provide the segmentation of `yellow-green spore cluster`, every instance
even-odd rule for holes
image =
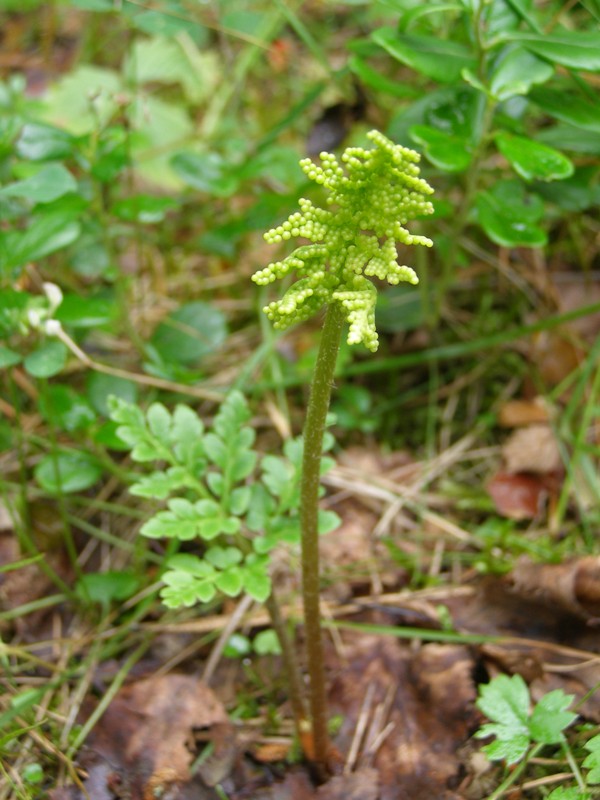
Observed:
[[[419,281],[413,269],[398,263],[397,244],[432,246],[432,241],[426,237],[412,234],[403,226],[411,219],[434,212],[428,197],[434,190],[419,175],[419,153],[392,142],[377,130],[366,134],[375,147],[369,150],[359,147],[346,148],[341,158],[342,167],[333,154],[322,152],[319,166],[310,159],[303,159],[299,164],[308,177],[327,191],[327,209],[316,207],[309,199],[299,199],[300,210],[294,213],[282,224],[268,231],[263,238],[272,244],[302,237],[312,244],[301,245],[282,261],[274,262],[252,276],[258,285],[266,285],[294,271],[299,277],[281,299],[271,303],[263,309],[276,328],[283,329],[310,317],[326,305],[337,303],[342,304],[349,327],[348,344],[362,343],[373,352],[379,347],[375,323],[376,288],[368,278],[375,277],[394,285],[402,281],[415,284]]]

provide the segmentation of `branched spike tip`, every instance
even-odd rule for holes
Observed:
[[[398,265],[396,244],[432,246],[431,240],[424,236],[411,234],[404,226],[411,219],[434,212],[429,197],[434,191],[425,180],[419,177],[419,153],[394,143],[377,130],[366,134],[375,147],[369,150],[359,147],[348,147],[341,157],[342,167],[333,154],[324,152],[319,155],[320,165],[307,158],[299,164],[309,179],[325,187],[329,209],[317,208],[309,199],[299,199],[300,211],[295,212],[282,224],[268,231],[263,238],[271,244],[302,237],[312,243],[298,247],[282,261],[273,262],[253,275],[253,280],[260,285],[266,285],[294,270],[299,278],[280,300],[272,302],[263,309],[276,328],[283,329],[308,318],[330,303],[341,303],[349,326],[348,344],[362,343],[371,351],[377,350],[378,342],[375,320],[376,288],[365,276],[378,278],[394,285],[402,281],[416,284],[419,278],[411,267]]]

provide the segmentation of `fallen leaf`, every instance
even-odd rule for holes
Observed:
[[[545,424],[532,424],[514,431],[502,447],[502,454],[506,467],[506,471],[510,473],[526,473],[543,474],[551,472],[558,472],[562,469],[563,464],[557,440],[551,427]]]
[[[317,800],[378,800],[380,796],[380,789],[378,771],[372,768],[364,767],[355,772],[345,775],[336,776],[318,789],[316,795]]]
[[[199,729],[214,730],[217,740],[228,741],[231,751],[233,743],[232,729],[223,706],[212,691],[198,679],[191,676],[170,674],[136,681],[120,689],[87,741],[88,752],[93,753],[95,763],[88,769],[94,790],[91,800],[102,800],[102,775],[106,782],[120,781],[122,785],[121,796],[127,795],[133,800],[152,800],[169,790],[171,796],[178,793],[191,779],[190,768],[194,755],[193,731]],[[101,766],[108,762],[113,770],[106,776]],[[196,796],[213,797],[211,793],[201,792],[197,785]]]
[[[486,489],[493,501],[497,512],[505,517],[517,520],[534,519],[540,515],[548,499],[548,490],[544,481],[538,476],[526,474],[512,474],[504,472],[497,472],[487,484]]]
[[[499,424],[505,427],[519,427],[536,423],[544,423],[549,421],[550,417],[550,411],[543,397],[537,397],[532,400],[510,400],[501,407],[498,416]]]

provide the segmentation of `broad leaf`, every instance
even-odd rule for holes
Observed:
[[[576,30],[555,29],[552,33],[539,33],[541,34],[517,31],[510,32],[510,41],[519,41],[530,51],[552,63],[556,63],[569,68],[578,69],[591,72],[600,72],[600,32],[587,32]]]
[[[496,63],[493,70],[490,83],[490,89],[492,93],[499,101],[503,101],[513,96],[527,94],[532,85],[546,82],[553,75],[554,70],[552,65],[534,55],[522,47],[518,46],[503,53]]]
[[[503,132],[496,135],[495,140],[499,150],[511,164],[517,173],[527,180],[540,180],[547,181],[564,179],[572,175],[574,171],[574,165],[568,158],[558,151],[548,146],[527,138]]]
[[[433,36],[400,34],[393,28],[384,27],[374,32],[370,38],[389,53],[392,57],[424,75],[435,80],[446,83],[459,81],[462,68],[474,68],[475,60],[469,49],[454,41]]]

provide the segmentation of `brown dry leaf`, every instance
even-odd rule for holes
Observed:
[[[511,474],[504,472],[497,472],[486,485],[487,491],[494,503],[497,512],[505,517],[517,520],[534,519],[540,515],[548,498],[548,490],[545,482],[541,477],[522,473],[516,474]]]
[[[388,731],[375,753],[365,753],[362,760],[372,761],[379,775],[380,789],[378,797],[382,800],[426,800],[459,797],[453,791],[460,781],[460,761],[456,751],[469,737],[476,726],[476,713],[474,709],[475,690],[472,675],[474,665],[469,649],[460,646],[426,645],[417,650],[394,639],[361,634],[343,635],[349,639],[347,651],[348,668],[338,675],[332,687],[331,696],[332,708],[345,718],[337,742],[342,752],[348,753],[367,687],[371,686],[374,698],[374,719],[389,697],[388,714],[379,720],[381,729]],[[391,695],[390,687],[397,687]]]
[[[600,621],[600,558],[591,556],[560,564],[534,563],[524,557],[520,559],[506,579],[512,591],[525,599],[534,598],[537,602],[572,613],[576,616],[589,621]]]
[[[509,637],[511,641],[482,646],[481,653],[487,659],[488,671],[492,674],[502,671],[521,674],[530,683],[533,695],[537,699],[548,690],[558,688],[575,695],[577,699],[587,697],[579,709],[583,716],[594,722],[600,722],[600,693],[592,691],[600,682],[600,643],[595,623],[600,591],[600,559],[591,557],[561,565],[536,565],[524,561],[519,563],[516,570],[501,578],[485,578],[470,596],[450,597],[445,601],[457,630],[464,633]]]
[[[536,366],[545,385],[550,388],[557,386],[578,367],[582,357],[582,351],[572,341],[573,336],[566,330],[555,329],[551,331],[544,331],[532,337],[528,357]]]
[[[550,411],[544,399],[539,396],[531,400],[518,399],[506,402],[500,409],[498,417],[499,424],[505,427],[518,427],[540,423],[545,423],[549,421],[550,417]]]
[[[377,770],[367,767],[362,767],[355,772],[345,775],[336,776],[318,789],[315,797],[319,800],[379,800],[380,796],[379,776]]]
[[[532,424],[514,431],[502,447],[502,455],[505,462],[507,472],[515,474],[522,472],[541,474],[560,471],[562,467],[562,459],[556,438],[550,426],[545,424]]]
[[[225,743],[229,743],[225,772],[231,766],[233,737],[231,727],[224,709],[214,693],[198,679],[190,676],[170,674],[137,681],[123,688],[119,691],[89,738],[88,747],[93,754],[111,765],[110,782],[119,781],[125,793],[134,800],[152,800],[169,789],[172,796],[190,781],[190,767],[194,754],[193,730],[206,729],[216,737],[216,751],[223,750]],[[97,764],[90,771],[90,778],[95,784],[94,800],[102,797],[97,773],[103,764]],[[217,781],[222,778],[223,768],[217,771]],[[203,793],[207,798],[214,795]]]

